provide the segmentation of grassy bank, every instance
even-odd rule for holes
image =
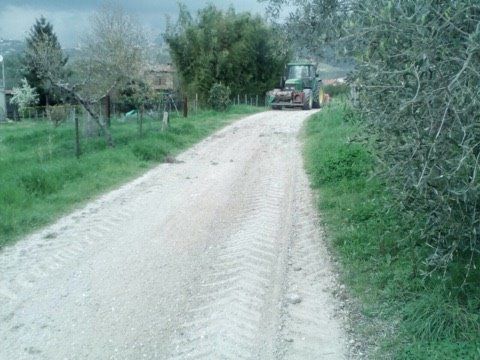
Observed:
[[[306,125],[304,150],[307,170],[310,176],[312,186],[319,191],[319,208],[326,223],[332,250],[341,263],[342,277],[353,297],[359,300],[363,321],[356,324],[356,331],[370,343],[370,358],[418,359],[480,359],[480,319],[478,314],[480,291],[463,299],[454,295],[443,276],[424,277],[418,266],[418,255],[427,251],[426,246],[409,236],[410,225],[408,215],[393,207],[386,185],[374,173],[374,157],[366,142],[354,141],[362,136],[359,119],[341,101],[337,101],[310,119]],[[410,214],[417,217],[422,214]]]
[[[160,121],[147,118],[144,125],[143,137],[139,137],[138,126],[135,120],[113,120],[111,130],[116,144],[115,148],[107,148],[102,137],[82,138],[82,155],[79,160],[75,158],[75,138],[73,124],[67,123],[55,128],[49,123],[24,122],[8,124],[0,124],[0,247],[15,240],[33,230],[50,222],[75,206],[143,172],[155,164],[162,162],[169,155],[175,155],[218,129],[242,115],[257,112],[260,108],[244,106],[234,106],[226,113],[203,111],[186,119],[173,116],[169,130],[162,132]]]

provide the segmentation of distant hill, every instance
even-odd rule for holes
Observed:
[[[24,50],[25,46],[25,41],[15,40],[0,39],[0,54],[3,55],[8,55],[22,52]]]

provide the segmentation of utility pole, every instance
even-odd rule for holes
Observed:
[[[4,59],[2,55],[0,55],[0,61],[2,64],[2,87],[5,91],[5,74],[4,63]]]

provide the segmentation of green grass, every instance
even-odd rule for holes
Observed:
[[[466,299],[452,291],[441,277],[421,277],[419,269],[419,261],[428,249],[410,235],[412,226],[409,217],[422,214],[405,214],[393,206],[392,199],[385,184],[374,172],[374,156],[368,144],[362,131],[360,119],[340,100],[335,100],[331,105],[310,119],[305,128],[304,155],[312,186],[319,192],[319,209],[326,223],[332,250],[340,261],[343,280],[359,303],[364,322],[356,323],[356,331],[377,349],[370,354],[370,358],[419,359],[480,359],[480,288]]]
[[[142,173],[154,165],[163,161],[168,154],[174,156],[226,124],[243,115],[259,111],[259,108],[244,106],[234,106],[227,112],[202,111],[185,119],[180,117],[172,116],[170,128],[164,132],[160,131],[160,121],[147,118],[144,125],[144,134],[140,138],[135,118],[125,121],[113,120],[111,129],[116,146],[112,148],[107,147],[102,137],[82,138],[82,155],[79,160],[75,158],[73,123],[65,123],[55,129],[50,123],[43,123],[26,121],[0,125],[0,248],[37,228],[46,225],[77,205]]]

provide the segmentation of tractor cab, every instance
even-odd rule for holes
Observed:
[[[285,75],[285,82],[284,87],[285,89],[301,91],[306,88],[311,88],[315,87],[316,69],[314,65],[310,63],[289,63],[286,68]]]

